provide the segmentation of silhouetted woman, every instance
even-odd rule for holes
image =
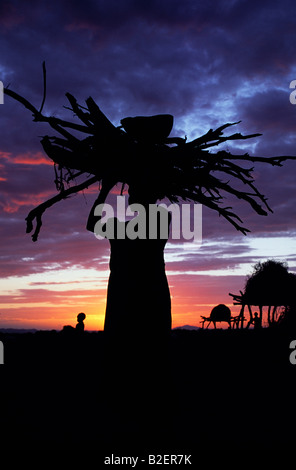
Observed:
[[[129,222],[121,222],[116,218],[108,221],[115,225],[114,239],[109,239],[111,249],[110,262],[110,269],[104,330],[110,334],[136,334],[140,337],[147,335],[151,336],[157,335],[161,336],[169,334],[171,327],[171,304],[169,288],[165,271],[164,250],[167,239],[161,239],[159,229],[156,239],[149,239],[149,217],[148,213],[149,205],[157,201],[147,199],[143,190],[133,191],[130,186],[129,193],[129,204],[137,203],[143,205],[146,210],[146,239],[129,239],[126,235],[124,239],[119,239],[116,235],[122,228],[126,229]],[[96,222],[101,218],[94,216],[94,209],[100,201],[100,196],[95,202],[90,213],[87,225],[88,230],[94,231]]]

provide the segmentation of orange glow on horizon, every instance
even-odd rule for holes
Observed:
[[[21,328],[51,330],[51,329],[60,330],[66,325],[75,326],[77,313],[83,312],[86,314],[85,325],[85,329],[89,331],[94,331],[103,330],[104,325],[105,309],[106,301],[105,294],[106,290],[104,288],[104,295],[91,297],[87,295],[83,301],[83,290],[79,291],[82,295],[80,299],[66,299],[68,302],[57,302],[53,305],[49,299],[43,298],[43,302],[31,302],[23,303],[17,306],[5,304],[1,309],[0,322],[0,328]],[[186,295],[182,296],[182,290],[176,287],[171,289],[172,299],[172,328],[188,325],[201,327],[201,315],[208,316],[212,308],[219,303],[223,303],[223,299],[214,297],[212,292],[208,291],[208,303],[198,304],[199,299],[193,295],[191,298],[186,298]],[[225,303],[231,308],[232,314],[239,314],[239,306],[233,306],[229,299],[225,298]],[[224,328],[229,326],[227,324],[222,323],[217,326]],[[151,326],[147,318],[147,325]]]

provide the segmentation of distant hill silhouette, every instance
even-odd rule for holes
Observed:
[[[196,326],[190,325],[182,325],[184,326],[179,326],[172,329],[175,330],[184,329],[191,330],[198,330],[201,328]]]
[[[28,329],[10,328],[0,328],[0,333],[15,334],[33,333],[35,333],[39,330],[35,329]]]

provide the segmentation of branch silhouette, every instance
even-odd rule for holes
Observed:
[[[71,187],[66,190],[60,191],[60,193],[46,201],[42,203],[32,210],[30,212],[26,218],[27,227],[26,229],[26,233],[32,232],[33,228],[33,221],[36,220],[36,227],[32,236],[32,241],[37,241],[38,237],[42,224],[42,216],[46,209],[52,206],[56,203],[63,199],[65,199],[71,195],[85,189],[94,183],[98,181],[97,177],[93,176],[95,177],[90,178],[82,183]]]

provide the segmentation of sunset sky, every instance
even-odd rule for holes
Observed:
[[[81,104],[91,95],[115,126],[123,117],[167,113],[174,115],[174,127],[171,135],[192,139],[227,122],[242,121],[234,130],[243,133],[263,133],[259,138],[225,146],[231,151],[261,156],[296,155],[296,106],[289,102],[289,83],[296,78],[296,6],[294,0],[245,1],[149,0],[92,0],[76,1],[56,0],[4,1],[0,3],[0,79],[4,85],[24,96],[39,109],[42,99],[42,61],[47,63],[47,96],[43,113],[74,120],[71,112],[62,108],[68,104],[64,93],[71,92]],[[0,215],[1,219],[0,328],[25,328],[60,329],[67,324],[75,325],[76,314],[86,312],[85,329],[96,330],[103,328],[108,273],[109,246],[107,241],[99,241],[85,229],[86,220],[98,190],[98,185],[56,205],[45,213],[38,242],[34,243],[25,231],[25,217],[32,208],[56,193],[53,164],[43,152],[40,142],[41,135],[54,134],[45,124],[32,122],[31,113],[6,95],[0,107]],[[264,217],[254,214],[249,207],[237,201],[233,206],[252,233],[247,236],[238,233],[230,224],[208,209],[203,208],[203,238],[201,247],[196,248],[169,241],[165,253],[167,274],[171,290],[173,327],[187,324],[200,326],[200,315],[208,315],[215,304],[226,303],[237,314],[238,306],[233,307],[229,292],[239,293],[255,263],[272,258],[288,262],[289,270],[296,273],[296,162],[287,161],[282,168],[255,166],[256,186],[267,196],[274,213]]]

